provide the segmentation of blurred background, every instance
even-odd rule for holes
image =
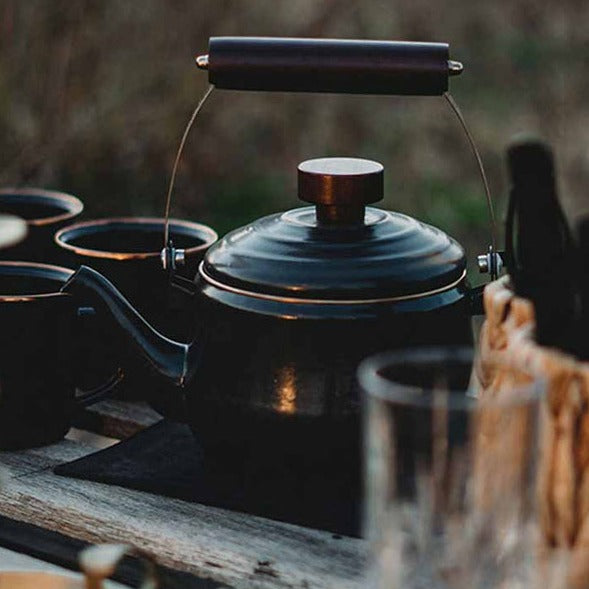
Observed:
[[[512,137],[523,132],[547,139],[556,152],[560,191],[566,210],[572,217],[589,211],[585,190],[589,190],[589,3],[584,0],[545,3],[534,0],[463,1],[399,0],[127,0],[0,0],[0,184],[38,186],[63,190],[79,196],[86,204],[85,218],[119,215],[161,215],[172,165],[183,128],[207,84],[207,74],[196,69],[192,55],[206,52],[209,35],[255,35],[395,39],[450,42],[452,58],[465,62],[465,74],[451,81],[451,89],[480,147],[499,215],[502,220],[506,197],[504,149]],[[443,228],[466,245],[471,261],[489,245],[489,231],[483,190],[472,154],[452,112],[442,98],[380,97],[247,93],[214,91],[191,133],[180,167],[172,207],[173,216],[206,222],[223,233],[261,215],[296,206],[296,164],[308,158],[336,155],[370,157],[385,164],[387,183],[385,207],[405,212]]]

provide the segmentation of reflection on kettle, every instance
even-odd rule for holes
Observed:
[[[293,365],[288,364],[280,369],[276,377],[276,389],[278,396],[274,406],[279,413],[288,414],[292,414],[296,412],[297,397],[296,378],[296,373]]]

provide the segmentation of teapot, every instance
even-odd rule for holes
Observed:
[[[193,343],[176,342],[155,330],[104,276],[84,265],[64,284],[63,292],[92,296],[113,320],[113,336],[125,341],[134,356],[143,358],[154,374],[177,386],[162,393],[183,398],[181,417],[189,423],[206,449],[223,449],[240,454],[263,453],[270,460],[300,459],[308,469],[346,472],[352,486],[357,485],[360,471],[360,400],[354,372],[362,359],[374,353],[399,347],[472,344],[471,315],[480,311],[480,288],[471,289],[467,281],[465,252],[461,245],[441,230],[400,213],[371,206],[383,197],[384,167],[378,162],[357,158],[337,157],[308,160],[298,166],[298,197],[311,205],[264,217],[225,235],[208,250],[193,282],[174,276],[173,264],[183,256],[169,244],[163,252],[174,284],[192,295],[194,312],[185,319],[196,327]],[[440,95],[447,89],[449,75],[461,72],[461,65],[448,59],[447,44],[294,39],[213,38],[207,55],[197,58],[198,67],[208,69],[211,82],[223,88]]]

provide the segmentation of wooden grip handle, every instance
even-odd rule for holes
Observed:
[[[252,37],[212,37],[209,42],[209,55],[196,58],[199,68],[208,69],[210,83],[220,89],[368,94],[409,95],[440,95],[448,90],[448,76],[462,72],[461,63],[449,61],[449,46],[445,43],[424,43],[418,42]]]

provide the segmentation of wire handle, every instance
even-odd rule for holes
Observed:
[[[267,37],[210,37],[208,54],[195,57],[197,68],[208,71],[210,86],[198,104],[184,132],[174,165],[166,202],[166,220],[162,261],[165,268],[172,269],[178,252],[172,248],[169,236],[168,221],[175,176],[185,141],[196,117],[214,88],[241,90],[403,95],[443,95],[460,121],[477,161],[487,199],[491,228],[491,247],[487,255],[487,265],[479,261],[480,271],[490,271],[492,278],[497,278],[501,260],[497,248],[497,231],[491,196],[481,159],[460,110],[448,92],[449,77],[461,74],[464,69],[462,63],[449,59],[449,45],[445,43],[335,39],[314,39]]]

